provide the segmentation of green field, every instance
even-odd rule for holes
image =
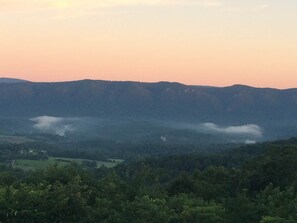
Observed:
[[[24,170],[30,170],[43,169],[53,165],[64,166],[69,164],[73,162],[78,162],[76,163],[81,164],[85,161],[93,162],[92,160],[82,159],[76,159],[60,157],[50,157],[46,160],[28,160],[22,159],[14,160],[12,164],[14,168],[18,168]],[[104,165],[108,168],[111,168],[116,166],[116,165],[120,163],[121,162],[111,162],[95,161],[97,165],[97,169],[98,168]]]

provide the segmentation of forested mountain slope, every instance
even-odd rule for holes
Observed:
[[[30,82],[10,83],[2,84],[0,90],[0,116],[30,116],[30,117],[42,115],[59,116],[83,116],[106,117],[136,117],[150,119],[185,120],[189,121],[237,123],[255,123],[286,122],[297,121],[296,115],[297,109],[297,89],[282,90],[253,88],[252,87],[237,85],[223,88],[213,87],[189,86],[177,83],[162,82],[158,83],[123,82],[100,81],[84,80],[83,81],[52,83],[36,83]]]

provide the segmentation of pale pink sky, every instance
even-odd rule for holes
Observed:
[[[16,0],[5,1],[0,0],[0,76],[21,78],[36,81],[59,81],[85,79],[129,80],[155,82],[160,81],[174,81],[188,84],[224,86],[235,84],[244,84],[262,87],[290,88],[297,87],[297,31],[295,27],[297,23],[297,0],[287,0],[285,4],[275,0],[252,0],[248,1],[238,0],[153,0],[149,1],[139,0]]]

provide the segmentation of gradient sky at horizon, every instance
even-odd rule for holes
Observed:
[[[21,78],[36,81],[59,81],[83,79],[127,80],[155,82],[155,81],[173,81],[189,84],[223,86],[235,84],[245,84],[260,87],[269,87],[286,88],[297,87],[297,14],[297,0],[280,1],[274,0],[113,0],[0,0],[0,76]]]

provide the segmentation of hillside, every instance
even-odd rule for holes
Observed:
[[[0,78],[0,84],[3,83],[19,83],[26,82],[28,81],[20,79],[12,78]]]
[[[83,80],[84,81],[53,83],[41,83],[23,82],[15,84],[6,84],[0,87],[0,116],[12,116],[29,117],[42,115],[61,116],[84,116],[121,118],[126,117],[184,121],[239,123],[275,122],[276,121],[284,123],[297,121],[296,113],[297,111],[297,89],[280,90],[274,89],[261,89],[238,85],[223,88],[213,87],[189,86],[176,83],[161,82],[157,83],[118,82]]]

